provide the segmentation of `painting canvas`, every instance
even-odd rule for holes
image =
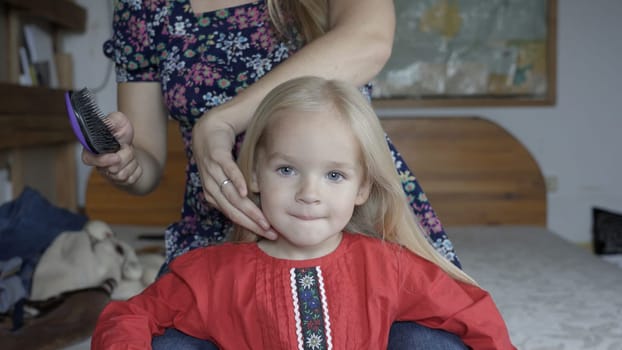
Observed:
[[[511,98],[547,99],[554,90],[554,83],[551,78],[554,68],[554,30],[551,23],[551,0],[395,0],[397,22],[396,36],[392,55],[387,64],[374,81],[373,99],[437,99]]]

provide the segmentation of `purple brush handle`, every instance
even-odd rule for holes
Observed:
[[[69,92],[65,92],[65,101],[67,112],[70,122],[72,128],[74,133],[78,140],[82,145],[85,148],[92,153],[95,153],[88,145],[82,132],[81,128],[79,124],[72,105]]]

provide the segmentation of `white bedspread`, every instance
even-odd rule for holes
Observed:
[[[490,291],[507,323],[513,343],[521,350],[575,350],[587,349],[622,350],[622,269],[600,259],[584,249],[568,242],[544,228],[530,227],[489,227],[459,228],[448,228],[448,234],[453,242],[464,269],[478,281],[482,287]]]

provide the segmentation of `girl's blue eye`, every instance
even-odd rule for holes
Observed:
[[[277,171],[279,174],[288,176],[293,174],[294,172],[293,168],[292,168],[288,166],[278,167]]]
[[[327,178],[332,181],[338,181],[344,178],[344,176],[340,173],[336,171],[332,171],[327,174]]]

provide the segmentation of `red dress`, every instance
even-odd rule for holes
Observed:
[[[125,302],[111,302],[101,314],[92,341],[92,349],[149,349],[152,336],[162,334],[166,328],[173,327],[196,338],[209,339],[223,349],[313,349],[386,349],[390,327],[394,321],[413,321],[429,327],[443,329],[460,336],[465,344],[475,349],[513,349],[506,326],[490,295],[480,288],[454,280],[433,264],[397,245],[361,235],[345,233],[337,249],[324,257],[300,261],[279,259],[268,256],[254,243],[230,243],[193,250],[173,261],[170,272],[163,276],[141,294]]]

